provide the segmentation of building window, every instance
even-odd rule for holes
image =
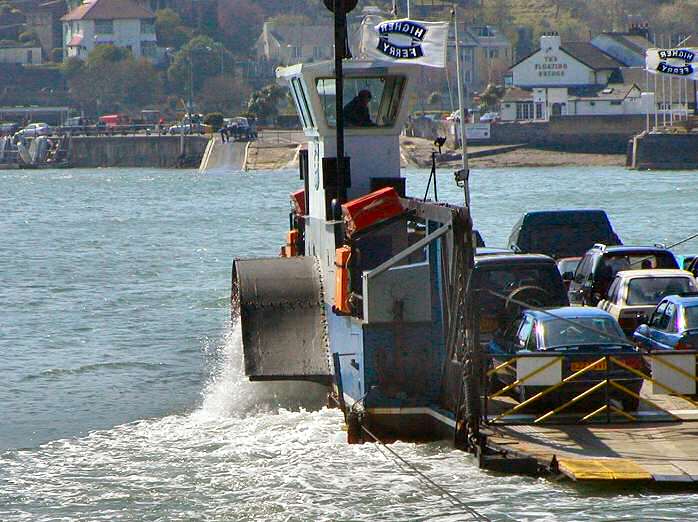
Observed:
[[[33,51],[31,50],[27,50],[27,59],[26,63],[29,64],[33,64]]]
[[[543,119],[543,104],[542,102],[538,102],[536,103],[535,104],[535,111],[536,113],[535,118],[538,119]]]
[[[291,55],[293,59],[301,59],[302,57],[302,47],[298,46],[292,46],[291,49]]]
[[[489,58],[498,58],[499,56],[499,49],[495,49],[497,48],[493,49],[490,49],[488,55],[489,53]]]
[[[95,20],[95,34],[113,34],[113,20]]]
[[[157,43],[152,41],[142,41],[141,44],[142,55],[147,58],[152,59],[157,58]]]
[[[533,119],[534,114],[533,109],[533,102],[521,102],[517,104],[517,113],[516,120],[529,120]]]
[[[322,59],[323,55],[323,48],[319,46],[314,46],[313,51],[313,58],[316,59]]]
[[[141,34],[155,34],[155,26],[152,20],[148,20],[142,19],[140,21]]]
[[[471,71],[467,70],[469,71],[465,71],[464,76],[464,82],[469,83],[471,82]]]
[[[613,100],[609,103],[612,105],[621,105],[622,101],[620,100]]]

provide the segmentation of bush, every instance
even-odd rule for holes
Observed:
[[[50,54],[50,57],[51,61],[55,63],[59,63],[63,61],[63,50],[60,48],[53,48]]]
[[[220,129],[223,125],[223,115],[219,112],[213,112],[215,113],[210,113],[205,116],[204,120],[204,124],[209,125],[216,131]]]

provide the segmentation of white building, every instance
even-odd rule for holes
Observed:
[[[63,36],[64,58],[75,57],[85,59],[94,47],[101,44],[109,44],[130,49],[135,57],[143,57],[155,62],[160,57],[155,30],[155,14],[130,0],[90,0],[73,9],[61,19],[63,23]]]
[[[589,42],[568,42],[562,43],[557,33],[542,35],[540,42],[540,48],[510,68],[512,88],[508,90],[501,102],[501,117],[502,121],[539,120],[545,121],[555,116],[636,115],[651,111],[654,101],[652,96],[646,96],[635,81],[625,81],[621,71],[623,64]]]
[[[23,65],[42,64],[42,51],[41,47],[33,45],[32,46],[12,45],[0,45],[0,63],[21,64]]]

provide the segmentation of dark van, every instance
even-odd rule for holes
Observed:
[[[556,258],[581,256],[595,244],[600,243],[607,245],[622,245],[620,238],[613,229],[605,211],[598,209],[572,209],[568,210],[535,211],[525,213],[514,226],[508,241],[508,247],[519,253],[541,253]]]

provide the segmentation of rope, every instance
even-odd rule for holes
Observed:
[[[462,508],[470,514],[474,520],[487,521],[491,521],[491,519],[481,514],[434,481],[382,441],[367,428],[362,425],[362,429],[377,443],[388,451],[396,458],[413,472],[420,478],[450,500],[453,505]]]
[[[629,342],[627,338],[618,336],[604,331],[591,326],[586,325],[573,319],[566,318],[559,315],[546,309],[517,299],[506,296],[492,290],[485,290],[496,297],[529,309],[539,312],[575,326],[595,333],[610,340],[624,344],[628,344]]]

